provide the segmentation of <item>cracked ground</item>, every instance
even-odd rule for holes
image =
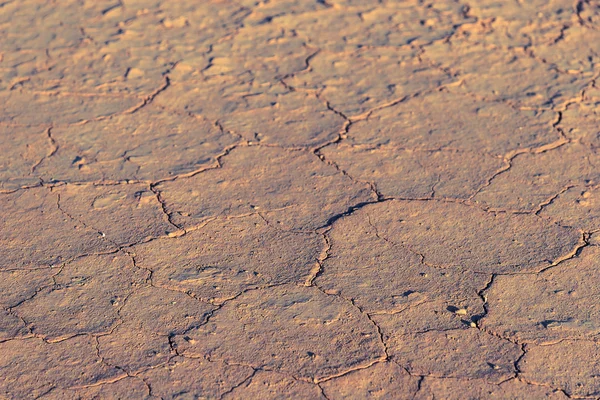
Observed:
[[[600,3],[594,0],[194,0],[4,0],[0,8],[0,399],[535,399],[600,398]]]

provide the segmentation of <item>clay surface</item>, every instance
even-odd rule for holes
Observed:
[[[600,399],[600,5],[599,1],[395,0],[0,0],[0,399],[552,399]]]

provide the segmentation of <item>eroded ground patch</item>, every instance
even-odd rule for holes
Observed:
[[[566,0],[516,2],[453,0],[208,0],[202,1],[120,0],[8,1],[0,5],[0,398],[265,399],[542,399],[599,398],[600,270],[600,48],[600,3]]]

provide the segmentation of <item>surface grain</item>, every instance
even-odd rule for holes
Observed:
[[[0,388],[1,399],[538,399],[599,398],[600,288],[600,3],[595,0],[506,1],[488,0],[211,0],[177,1],[155,0],[0,0]]]

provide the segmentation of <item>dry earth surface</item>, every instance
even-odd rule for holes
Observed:
[[[593,0],[430,0],[0,0],[0,399],[535,399],[600,398],[600,2]]]

